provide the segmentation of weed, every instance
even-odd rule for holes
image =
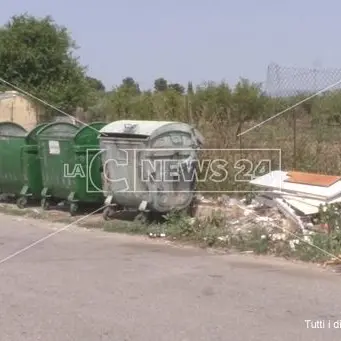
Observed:
[[[319,222],[328,226],[328,230],[329,232],[337,230],[339,230],[341,226],[341,204],[339,203],[335,203],[333,204],[321,205],[319,208]]]
[[[338,256],[341,252],[341,233],[338,229],[329,234],[323,233],[317,233],[311,236],[310,242],[301,242],[296,245],[293,255],[301,260],[306,261],[318,262],[325,261],[329,259],[333,256]]]
[[[226,216],[218,211],[208,216],[201,218],[191,218],[180,212],[171,212],[165,216],[165,223],[143,224],[136,222],[115,220],[102,222],[103,220],[82,221],[78,225],[89,228],[99,227],[108,232],[135,234],[151,234],[181,241],[187,241],[207,247],[221,248],[239,251],[251,251],[257,254],[271,254],[282,257],[299,259],[304,261],[323,262],[341,253],[341,231],[339,227],[339,211],[335,209],[336,205],[331,205],[326,208],[322,208],[321,222],[327,223],[332,227],[329,233],[317,233],[310,236],[307,242],[300,241],[294,248],[290,245],[291,240],[273,240],[268,236],[268,232],[264,227],[254,226],[248,229],[244,227],[229,226]],[[13,215],[42,219],[47,219],[56,222],[68,224],[75,221],[76,218],[57,214],[53,215],[49,212],[33,209],[20,209],[14,206],[0,205],[0,212]],[[305,239],[305,235],[299,235],[300,239]]]
[[[114,220],[116,221],[106,221],[102,226],[104,231],[109,232],[125,233],[130,234],[146,234],[148,231],[148,225],[136,223],[134,222],[118,221]]]

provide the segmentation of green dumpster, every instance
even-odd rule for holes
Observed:
[[[22,157],[21,159],[22,148],[25,143],[25,137],[27,132],[24,128],[17,124],[12,122],[1,122],[0,125],[0,192],[2,197],[6,197],[11,196],[18,197],[23,186],[24,180],[22,169]]]
[[[43,209],[48,209],[51,203],[56,203],[63,200],[69,204],[70,213],[73,215],[77,212],[79,205],[95,205],[103,203],[103,199],[101,175],[101,155],[100,155],[98,138],[99,130],[106,124],[99,122],[93,123],[79,128],[75,125],[64,122],[55,122],[45,126],[37,132],[39,153],[41,160],[41,164],[43,184],[43,188],[41,194],[41,205]]]
[[[43,188],[42,181],[42,175],[41,171],[40,158],[38,153],[37,136],[38,131],[42,129],[46,125],[46,123],[38,125],[28,133],[25,137],[25,142],[21,151],[23,180],[23,186],[20,193],[20,196],[17,201],[18,208],[23,208],[27,205],[28,197],[32,200],[38,200],[41,196],[41,192]]]

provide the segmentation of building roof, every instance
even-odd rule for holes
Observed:
[[[0,92],[0,100],[12,98],[20,94],[16,91],[6,91],[4,92]]]

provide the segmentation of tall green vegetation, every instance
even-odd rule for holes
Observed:
[[[339,91],[330,92],[312,99],[301,104],[293,109],[240,137],[240,133],[279,112],[302,100],[302,96],[277,98],[267,97],[260,84],[242,78],[234,87],[224,82],[219,83],[209,82],[196,86],[190,81],[186,84],[170,82],[162,77],[155,80],[153,88],[148,90],[141,89],[136,79],[129,75],[119,84],[108,92],[101,81],[87,75],[87,71],[75,55],[76,45],[65,27],[58,26],[51,17],[37,18],[24,14],[11,18],[0,30],[0,77],[67,112],[73,114],[79,106],[88,113],[81,119],[90,121],[99,120],[113,121],[119,119],[172,120],[187,122],[197,127],[206,138],[206,148],[279,148],[282,152],[282,168],[294,167],[305,170],[338,173],[341,163],[340,151],[341,95]],[[255,161],[260,155],[245,151],[243,157]]]
[[[11,18],[0,30],[0,74],[2,78],[14,85],[68,112],[72,112],[78,106],[85,107],[89,105],[89,97],[92,90],[100,88],[101,84],[95,84],[94,80],[86,77],[85,69],[75,56],[76,45],[65,27],[58,26],[50,17],[36,18],[27,14],[23,14]]]

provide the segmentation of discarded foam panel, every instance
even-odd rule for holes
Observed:
[[[341,180],[341,176],[334,176],[319,174],[300,172],[296,172],[292,171],[294,172],[288,172],[287,175],[289,178],[284,181],[293,183],[310,185],[315,186],[328,187],[332,185]]]

